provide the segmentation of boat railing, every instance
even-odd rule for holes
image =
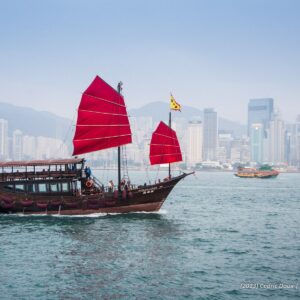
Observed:
[[[54,178],[73,178],[80,177],[81,175],[81,170],[70,170],[66,171],[52,170],[44,170],[40,171],[31,171],[25,172],[27,171],[21,172],[23,171],[7,172],[2,172],[0,175],[0,179],[2,182],[18,180],[33,180],[37,179]]]

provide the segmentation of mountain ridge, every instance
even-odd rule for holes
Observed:
[[[169,103],[160,101],[155,101],[157,102],[152,102],[142,106],[143,107],[133,109],[129,109],[129,115],[133,117],[151,116],[154,121],[167,120],[169,112]],[[219,130],[225,130],[234,131],[235,135],[240,136],[246,133],[246,125],[220,117],[218,117],[219,123]],[[183,106],[181,112],[174,112],[172,115],[173,119],[180,118],[185,118],[188,122],[194,118],[199,118],[203,121],[203,111],[197,108],[190,106]]]
[[[71,120],[57,115],[47,111],[39,111],[30,107],[18,106],[8,103],[4,102],[0,102],[0,118],[4,119],[8,121],[8,130],[10,137],[13,131],[17,129],[21,130],[24,135],[38,136],[42,136],[61,139],[64,139],[68,130],[71,125]]]
[[[9,135],[11,136],[14,130],[19,129],[23,132],[24,135],[41,136],[56,138],[64,140],[70,132],[70,128],[73,124],[71,119],[66,118],[47,111],[39,111],[33,108],[22,106],[18,106],[4,102],[0,102],[0,118],[8,120]],[[166,102],[157,101],[146,104],[139,108],[129,109],[128,112],[130,116],[135,117],[149,116],[153,118],[153,121],[168,120],[169,104]],[[184,106],[181,112],[173,112],[173,121],[177,118],[183,118],[187,121],[197,118],[203,119],[203,112],[197,108],[189,106]],[[219,117],[219,129],[234,131],[235,135],[240,136],[246,132],[246,126],[230,120]],[[68,137],[68,142],[70,142],[70,137]]]

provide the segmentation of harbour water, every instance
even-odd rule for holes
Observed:
[[[300,174],[281,174],[275,179],[242,179],[234,177],[232,173],[208,173],[203,172],[187,178],[176,187],[159,213],[137,213],[120,215],[98,215],[77,217],[4,215],[0,216],[0,299],[186,299],[295,299],[300,297],[300,241],[299,237],[300,219]],[[132,176],[142,180],[142,173],[136,173]]]

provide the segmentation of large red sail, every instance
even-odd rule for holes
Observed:
[[[121,95],[114,89],[98,76],[96,77],[87,89],[83,94],[81,100],[78,110],[78,115],[75,134],[73,140],[74,150],[72,155],[76,155],[124,145],[132,142],[130,125],[123,96]]]
[[[176,132],[173,130],[163,122],[160,122],[158,126],[152,135],[150,146],[150,161],[151,165],[160,164],[170,163],[175,162],[182,161],[182,156],[179,143],[177,137]]]

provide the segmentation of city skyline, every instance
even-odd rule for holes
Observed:
[[[249,165],[266,163],[284,168],[290,167],[293,172],[300,166],[300,144],[299,115],[293,123],[287,125],[278,113],[273,111],[274,99],[250,99],[248,105],[248,125],[250,126],[249,135],[236,136],[232,130],[225,130],[219,127],[217,111],[212,108],[203,108],[203,117],[187,118],[181,117],[172,119],[172,127],[177,133],[181,146],[183,160],[181,164],[182,168],[230,168],[235,165],[245,164]],[[0,158],[5,160],[42,159],[69,157],[71,152],[69,146],[72,133],[63,140],[41,136],[33,136],[23,133],[19,128],[12,131],[8,121],[0,117]],[[141,167],[149,164],[149,143],[151,134],[159,122],[150,116],[134,116],[130,120],[133,142],[126,147],[128,166]],[[116,161],[116,148],[108,151],[97,151],[85,156],[93,165],[105,167],[115,167]]]
[[[173,93],[177,101],[184,106],[213,107],[225,118],[240,122],[246,119],[247,112],[245,108],[250,98],[272,97],[281,109],[284,120],[292,122],[296,119],[298,103],[300,93],[297,80],[300,70],[299,47],[300,43],[298,35],[300,24],[299,11],[300,5],[299,1],[227,1],[172,1],[141,3],[137,1],[116,2],[102,1],[72,2],[72,6],[68,1],[47,1],[5,2],[1,3],[0,18],[1,46],[0,65],[0,101],[28,106],[40,110],[45,110],[71,118],[74,114],[82,92],[87,85],[96,74],[104,77],[111,86],[116,86],[121,79],[124,83],[124,91],[128,108],[134,108],[155,101],[168,101],[169,93]]]

